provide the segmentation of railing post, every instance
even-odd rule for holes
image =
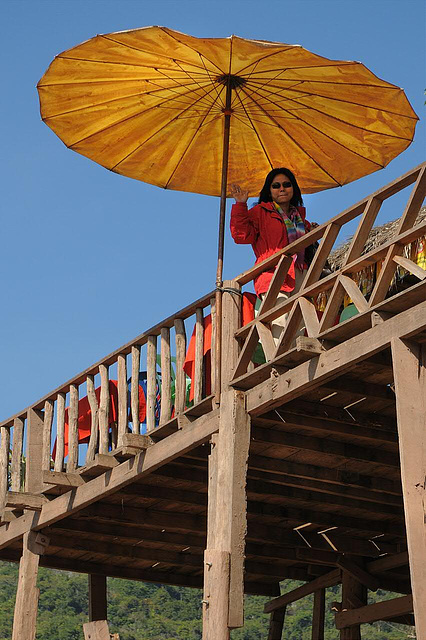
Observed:
[[[43,473],[42,469],[43,459],[43,435],[44,425],[43,414],[40,410],[29,409],[27,413],[27,436],[26,459],[25,491],[31,493],[40,493],[43,485]]]
[[[250,434],[250,419],[245,410],[243,392],[234,390],[229,384],[238,358],[238,345],[234,335],[240,324],[241,296],[239,284],[234,281],[225,281],[223,285],[222,316],[222,346],[220,411],[219,432],[215,439],[216,446],[211,455],[210,462],[208,545],[205,553],[204,610],[203,640],[228,640],[230,629],[243,626],[245,537],[247,528],[246,505],[246,479]]]

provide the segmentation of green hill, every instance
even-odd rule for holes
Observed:
[[[201,607],[202,593],[198,590],[157,585],[111,578],[108,582],[108,609],[110,632],[119,632],[121,640],[201,640]],[[40,591],[37,640],[83,640],[82,624],[88,620],[88,589],[86,576],[72,573],[45,569],[40,569],[38,584]],[[0,640],[10,640],[11,635],[18,568],[15,564],[1,562],[0,567]],[[246,628],[232,631],[232,640],[266,640],[269,617],[263,614],[263,605],[267,598],[250,596],[246,600]],[[312,640],[310,627],[312,604],[312,597],[308,597],[287,608],[286,622],[283,640]],[[412,628],[383,622],[363,626],[363,640],[405,640],[415,638]],[[326,640],[338,640],[339,634],[335,628],[331,611],[326,618]],[[332,601],[340,598],[339,587],[327,590],[327,610]],[[285,591],[295,588],[300,583],[287,581],[281,585]],[[385,599],[391,595],[378,591],[371,602]]]

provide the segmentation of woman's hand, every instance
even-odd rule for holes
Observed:
[[[246,190],[241,189],[240,185],[235,184],[231,184],[231,196],[234,197],[234,198],[236,202],[246,203],[248,199],[248,191]]]

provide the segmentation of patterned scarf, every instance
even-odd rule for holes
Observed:
[[[281,216],[286,227],[289,245],[290,244],[306,233],[303,220],[297,208],[291,205],[289,209],[288,216],[277,203],[273,202],[274,207]],[[295,255],[295,266],[297,266],[299,270],[303,270],[305,267],[305,250],[302,250]]]

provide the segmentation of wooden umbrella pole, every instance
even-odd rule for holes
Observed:
[[[217,403],[219,403],[221,388],[221,357],[222,335],[222,291],[221,291],[223,271],[224,241],[225,220],[226,206],[227,180],[229,152],[231,109],[232,89],[230,76],[226,85],[226,93],[225,106],[223,110],[224,114],[224,136],[223,145],[222,168],[220,211],[219,226],[218,249],[218,257],[216,279],[216,322],[217,322],[215,347],[216,351],[215,366],[215,398]]]

